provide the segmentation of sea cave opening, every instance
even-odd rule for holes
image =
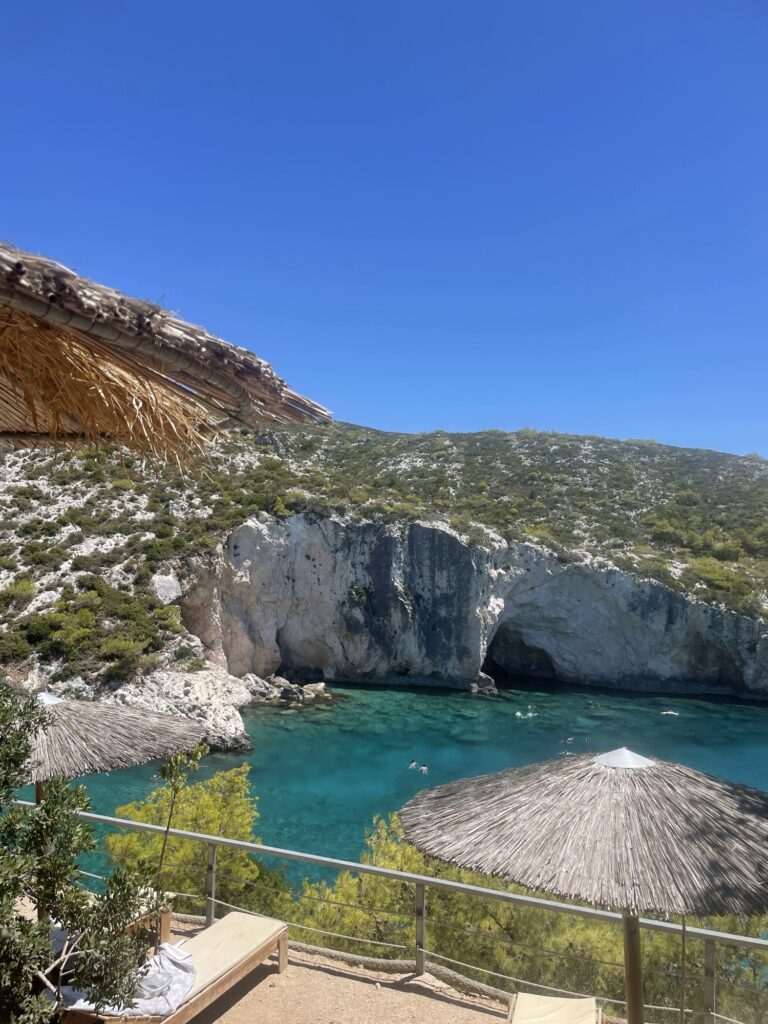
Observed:
[[[558,675],[550,654],[543,648],[527,642],[514,622],[501,621],[488,647],[483,665],[483,671],[500,683],[510,677],[525,677],[553,681],[557,681]]]

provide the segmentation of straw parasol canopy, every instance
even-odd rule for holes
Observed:
[[[0,243],[0,438],[17,444],[94,442],[106,438],[152,455],[188,457],[190,450],[201,448],[212,427],[331,420],[327,409],[292,391],[268,364],[247,350],[233,346],[147,302],[129,297],[86,279],[54,261]]]
[[[37,695],[48,711],[48,724],[36,734],[29,763],[28,781],[42,784],[56,777],[69,778],[132,767],[192,748],[204,738],[204,729],[200,724],[186,718],[145,712],[114,704],[63,699],[45,693]]]
[[[642,757],[624,750],[598,756],[592,754],[523,766],[422,791],[399,812],[407,840],[424,852],[454,864],[507,879],[530,889],[624,911],[708,915],[763,912],[768,906],[768,793],[708,776],[681,765]]]
[[[624,748],[601,755],[590,754],[510,769],[490,775],[463,780],[417,794],[399,813],[406,838],[425,853],[460,866],[505,878],[527,888],[620,910],[623,924],[627,1015],[629,1024],[644,1024],[644,1005],[639,913],[718,915],[728,913],[760,913],[768,907],[768,793],[727,782],[679,765],[640,756]],[[684,1018],[685,970],[683,966],[681,1022]]]

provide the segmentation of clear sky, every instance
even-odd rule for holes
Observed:
[[[107,284],[163,304],[225,338],[258,351],[294,386],[334,409],[337,418],[398,431],[540,428],[768,454],[766,399],[768,328],[768,9],[764,0],[389,0],[293,0],[258,2],[45,0],[4,6],[0,183],[3,236]]]

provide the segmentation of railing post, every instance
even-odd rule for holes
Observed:
[[[714,1024],[714,1014],[716,1010],[716,944],[714,939],[706,939],[704,943],[704,997],[703,1001],[704,1011],[704,1024]]]
[[[214,923],[215,917],[216,875],[217,846],[215,843],[208,843],[207,848],[208,853],[205,886],[206,908],[205,918],[207,928]]]
[[[416,934],[416,975],[425,974],[426,968],[426,891],[424,883],[416,883],[415,890]]]

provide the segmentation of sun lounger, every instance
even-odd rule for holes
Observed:
[[[525,993],[518,993],[511,998],[507,1020],[513,1024],[601,1024],[602,1016],[595,999],[590,997],[583,998],[579,997],[568,998],[536,995]]]
[[[170,936],[171,920],[171,910],[169,906],[165,906],[159,912],[155,912],[139,909],[137,918],[128,926],[127,931],[131,932],[143,928],[149,931],[156,931],[156,939],[157,945],[168,941]],[[33,901],[25,897],[16,900],[14,906],[15,912],[28,920],[37,920],[37,909]],[[88,894],[90,898],[94,898],[92,894]]]
[[[195,984],[181,1005],[171,1014],[165,1017],[129,1017],[130,1024],[186,1024],[259,966],[273,953],[278,953],[278,971],[283,972],[287,966],[288,927],[283,922],[233,911],[183,944],[183,951],[191,955],[196,971]],[[62,1024],[93,1024],[102,1020],[113,1024],[121,1018],[97,1013],[73,1010],[62,1013]]]

